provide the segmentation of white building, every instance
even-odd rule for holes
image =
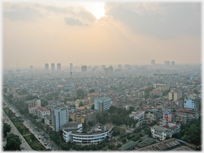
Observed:
[[[41,100],[39,99],[35,99],[27,101],[25,103],[27,106],[27,108],[36,107],[40,107],[41,105]]]
[[[73,142],[83,144],[88,144],[86,145],[93,144],[98,144],[98,142],[100,142],[106,139],[107,136],[111,137],[111,131],[113,127],[111,126],[105,126],[101,127],[100,132],[99,130],[95,131],[89,131],[86,133],[82,133],[82,124],[80,123],[75,122],[71,122],[65,125],[64,126],[62,132],[63,130],[62,136],[63,134],[63,137],[66,142]]]
[[[128,116],[131,117],[135,120],[138,120],[136,127],[140,126],[143,122],[145,118],[145,111],[141,111],[137,112],[133,112]]]
[[[37,107],[37,116],[40,118],[44,118],[45,115],[50,115],[50,111],[47,109],[43,107]]]
[[[52,110],[51,114],[52,122],[53,130],[57,132],[61,130],[63,126],[64,125],[69,122],[69,113],[68,108],[64,107],[60,108],[61,107],[57,108],[56,108]]]
[[[154,125],[156,126],[151,127],[151,131],[153,139],[154,138],[158,138],[160,140],[165,140],[167,136],[170,137],[172,137],[172,134],[171,129],[160,126]]]
[[[196,102],[190,98],[187,100],[186,98],[184,101],[184,108],[190,108],[195,109],[196,107]]]
[[[111,98],[96,98],[95,100],[94,109],[102,111],[107,110],[110,108],[111,104]]]
[[[156,125],[152,127],[151,128],[152,137],[157,138],[159,138],[159,140],[164,140],[168,137],[170,137],[171,138],[173,134],[178,133],[176,132],[180,132],[181,127],[181,123],[176,124],[176,123],[171,122],[169,123],[168,123],[167,127],[158,126]]]
[[[45,115],[50,115],[50,111],[47,109],[43,107],[32,107],[28,109],[30,114],[31,114],[38,117],[39,118],[44,118]]]

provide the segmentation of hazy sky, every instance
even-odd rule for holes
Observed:
[[[187,63],[201,63],[201,2],[171,2],[167,3],[161,2],[155,3],[145,2],[147,3],[131,2],[89,2],[49,2],[3,2],[2,13],[2,28],[3,34],[2,39],[3,43],[3,64],[4,68],[16,68],[17,61],[19,68],[28,68],[31,64],[35,68],[44,67],[44,63],[62,63],[62,68],[68,67],[70,63],[80,66],[81,64],[86,65],[103,65],[132,64],[136,65],[149,64],[153,58],[157,64],[163,64],[165,60],[174,61],[178,64]]]

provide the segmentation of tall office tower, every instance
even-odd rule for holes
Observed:
[[[94,69],[97,70],[98,70],[98,66],[94,66]]]
[[[70,63],[70,76],[72,79],[72,71],[73,63]]]
[[[102,65],[102,70],[106,69],[105,68],[105,65]]]
[[[167,61],[167,66],[170,66],[170,61]]]
[[[95,101],[94,105],[94,109],[102,111],[107,110],[110,108],[111,104],[111,98],[96,98]]]
[[[49,64],[47,62],[45,65],[45,70],[48,71],[49,69]]]
[[[151,65],[155,65],[155,60],[152,60],[151,63]]]
[[[113,68],[111,64],[108,69],[108,73],[111,74],[109,73],[113,73]]]
[[[87,67],[88,66],[85,65],[81,66],[81,72],[87,72]]]
[[[61,68],[61,64],[59,62],[57,65],[57,70],[59,70],[60,72]]]
[[[121,69],[122,68],[120,64],[118,65],[118,69]]]
[[[53,63],[51,63],[51,70],[54,71],[55,69],[55,64]]]
[[[167,65],[167,61],[164,61],[164,65]]]
[[[33,70],[33,66],[31,64],[30,69],[31,70]]]
[[[52,125],[54,129],[54,131],[58,132],[59,131],[62,129],[63,125],[64,125],[69,122],[69,113],[68,108],[64,107],[57,107],[51,110]]]
[[[172,61],[171,64],[171,66],[175,66],[175,61]]]

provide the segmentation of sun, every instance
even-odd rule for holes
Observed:
[[[102,2],[92,2],[90,3],[86,3],[86,6],[89,11],[97,18],[95,19],[99,19],[104,16],[105,16],[105,12],[104,5],[106,5]]]

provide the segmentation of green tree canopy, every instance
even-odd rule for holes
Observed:
[[[80,98],[84,98],[85,96],[84,91],[82,89],[78,89],[77,92],[77,97]]]
[[[89,93],[91,93],[95,92],[95,89],[91,89],[90,91],[89,89]]]
[[[7,137],[7,133],[11,131],[11,129],[10,125],[9,125],[6,123],[4,123],[3,128],[3,133],[4,137]]]
[[[19,136],[12,134],[8,136],[10,137],[7,138],[7,143],[5,147],[5,150],[11,150],[13,151],[18,150],[22,150],[20,149],[21,141],[19,137]]]

